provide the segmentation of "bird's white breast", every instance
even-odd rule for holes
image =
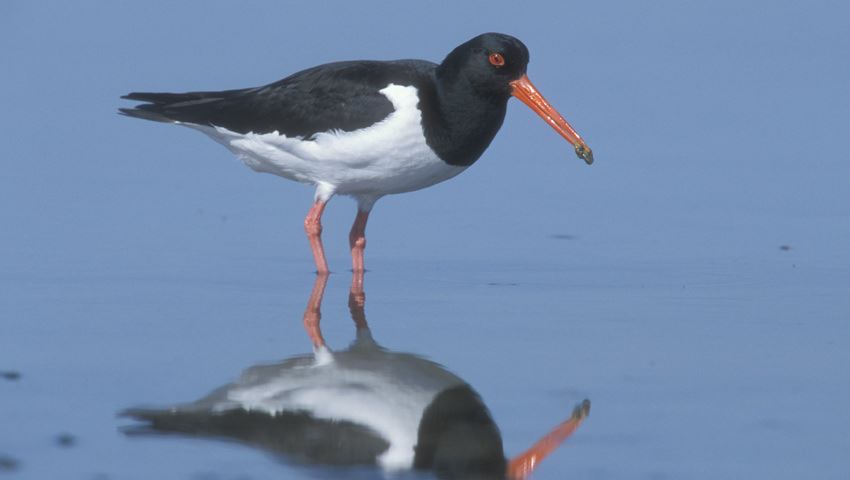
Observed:
[[[377,352],[368,354],[345,352],[334,353],[326,352],[314,361],[295,368],[276,369],[272,377],[257,383],[253,382],[250,374],[243,378],[249,384],[237,384],[227,390],[224,397],[218,400],[214,410],[226,410],[234,408],[272,413],[287,411],[305,411],[319,419],[344,420],[367,426],[380,434],[391,445],[378,459],[380,466],[390,470],[411,468],[413,462],[420,420],[425,409],[440,391],[464,383],[460,379],[436,364],[411,355],[386,352]]]
[[[427,145],[422,126],[422,116],[418,105],[419,99],[416,87],[391,84],[379,91],[392,102],[395,111],[383,120],[369,127],[350,132],[334,131],[318,133],[310,141],[299,137],[288,137],[277,132],[261,134],[252,133],[240,134],[221,127],[189,125],[202,131],[230,149],[247,165],[256,171],[270,173],[294,180],[323,186],[334,193],[377,196],[421,189],[451,178],[463,171],[466,167],[448,165]]]

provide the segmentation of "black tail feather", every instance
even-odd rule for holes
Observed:
[[[171,119],[160,113],[147,109],[143,109],[144,105],[136,108],[119,108],[119,114],[131,117],[154,121],[161,122],[166,122],[168,123],[176,121]]]
[[[132,108],[119,108],[119,113],[132,117],[161,122],[184,122],[202,124],[208,124],[215,120],[217,114],[221,107],[221,102],[250,89],[241,89],[239,90],[213,91],[205,91],[181,93],[147,92],[132,92],[121,97],[122,99],[145,102]],[[210,114],[213,117],[207,118]]]
[[[193,102],[201,100],[218,99],[226,98],[238,93],[243,92],[248,89],[238,89],[236,90],[214,91],[201,91],[181,93],[149,92],[132,92],[121,97],[123,99],[132,100],[159,105],[172,105],[187,102]]]
[[[331,465],[374,464],[377,457],[389,448],[389,443],[374,431],[367,427],[349,422],[317,419],[305,412],[283,412],[273,415],[267,413],[242,410],[230,410],[221,412],[142,409],[132,409],[121,412],[119,416],[133,418],[144,424],[122,428],[126,435],[174,434],[234,440],[244,442],[277,453],[286,455],[296,462],[315,463]]]

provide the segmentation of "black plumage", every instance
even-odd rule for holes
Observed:
[[[375,202],[383,196],[420,190],[452,178],[479,159],[504,123],[508,99],[513,95],[530,107],[574,147],[577,155],[590,165],[593,153],[569,123],[545,100],[526,76],[529,53],[520,40],[505,34],[487,33],[475,37],[452,50],[440,64],[419,60],[335,62],[307,69],[265,86],[235,90],[176,93],[133,92],[122,98],[143,102],[135,107],[118,109],[123,115],[161,122],[178,123],[198,129],[231,150],[251,169],[316,186],[314,203],[305,218],[305,228],[318,273],[330,272],[321,239],[321,218],[326,203],[336,194],[353,196],[358,204],[358,213],[349,235],[353,270],[364,271],[365,225]]]
[[[440,392],[424,411],[419,427],[413,467],[420,470],[433,470],[439,478],[454,479],[482,478],[497,479],[504,479],[507,463],[504,453],[501,435],[487,408],[478,394],[468,385],[461,385]]]
[[[235,440],[262,448],[272,453],[285,455],[289,460],[297,463],[331,465],[374,465],[378,456],[389,448],[389,443],[369,427],[346,421],[319,419],[306,412],[285,411],[273,416],[267,413],[235,409],[220,412],[146,409],[129,409],[121,415],[148,423],[124,429],[126,433],[132,435],[142,435],[154,433],[174,434]]]
[[[486,34],[474,38],[454,49],[441,64],[420,60],[370,61],[349,61],[326,64],[307,69],[265,86],[234,90],[173,93],[133,92],[121,98],[146,102],[133,108],[121,108],[119,112],[132,117],[163,122],[177,122],[223,127],[238,133],[278,133],[291,137],[310,139],[318,132],[353,131],[368,127],[384,119],[393,112],[393,104],[379,91],[390,84],[417,87],[423,130],[427,143],[441,159],[452,165],[469,166],[481,156],[502,125],[511,91],[509,82],[524,74],[528,60],[528,49],[513,37],[497,34]],[[487,56],[480,53],[500,50],[510,62],[497,70],[487,63]]]
[[[378,62],[373,61],[351,61],[322,65],[305,70],[268,85],[254,88],[216,92],[191,92],[182,94],[160,93],[131,93],[122,98],[147,102],[132,109],[121,109],[122,114],[154,120],[219,126],[238,133],[264,133],[277,132],[286,136],[310,138],[317,133],[336,130],[352,131],[367,127],[384,119],[393,111],[392,103],[378,91],[393,82],[405,85],[414,84],[427,67],[427,62],[417,61]]]

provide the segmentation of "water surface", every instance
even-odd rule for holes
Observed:
[[[247,367],[310,352],[301,321],[315,279],[301,223],[313,196],[309,188],[251,172],[219,146],[188,130],[115,116],[119,96],[133,90],[223,89],[263,84],[319,62],[358,58],[441,58],[455,45],[483,31],[505,31],[522,39],[531,48],[530,78],[593,147],[597,162],[587,168],[558,136],[522,105],[511,103],[504,127],[482,159],[462,176],[421,192],[380,200],[370,220],[366,284],[368,322],[381,345],[436,361],[478,391],[498,424],[507,456],[519,454],[587,397],[594,403],[589,419],[534,472],[537,479],[701,478],[846,479],[850,473],[850,382],[850,198],[846,138],[850,115],[847,8],[831,2],[720,2],[697,5],[678,2],[557,4],[526,11],[497,2],[490,8],[460,6],[453,16],[429,4],[369,9],[358,3],[338,5],[316,27],[314,6],[265,4],[237,10],[226,4],[1,3],[0,8],[0,103],[5,145],[0,186],[0,470],[8,478],[150,479],[376,478],[384,475],[375,469],[343,470],[303,466],[242,444],[183,437],[126,437],[116,412],[137,405],[167,405],[192,400],[234,379]],[[332,274],[324,297],[322,329],[329,346],[342,349],[351,341],[347,232],[355,210],[347,199],[333,199],[325,216],[325,238]]]

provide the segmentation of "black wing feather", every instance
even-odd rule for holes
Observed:
[[[134,92],[120,97],[123,99],[133,100],[160,105],[174,104],[198,100],[209,99],[220,99],[246,92],[251,89],[235,89],[237,90],[217,91],[191,92],[185,93],[164,93],[142,92]]]
[[[373,430],[351,422],[318,419],[305,412],[282,412],[275,415],[243,410],[231,410],[222,412],[139,409],[130,409],[120,415],[143,421],[147,425],[124,428],[125,434],[140,435],[161,433],[235,440],[259,447],[275,453],[285,455],[292,461],[303,463],[333,465],[363,465],[374,464],[378,456],[389,448],[389,443]]]
[[[410,60],[389,62],[369,61],[341,62],[323,65],[299,72],[279,81],[262,87],[214,92],[164,93],[137,92],[126,95],[125,99],[148,102],[131,109],[120,109],[121,113],[135,117],[164,122],[178,122],[220,126],[239,133],[267,133],[276,131],[287,136],[310,137],[316,133],[336,130],[351,131],[367,127],[382,120],[393,112],[392,103],[378,91],[391,83],[419,86],[431,79],[435,65],[429,62]]]

